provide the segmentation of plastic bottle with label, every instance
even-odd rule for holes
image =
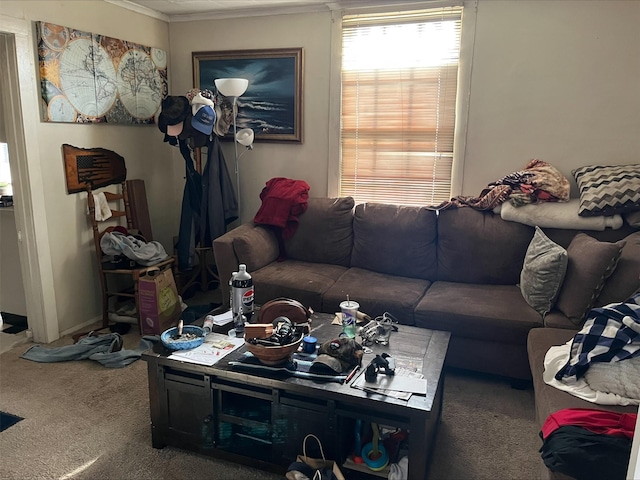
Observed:
[[[232,281],[231,296],[232,294],[231,302],[235,333],[238,338],[244,335],[244,324],[252,321],[254,312],[254,290],[252,277],[246,270],[246,264],[240,264],[238,272],[233,276]]]

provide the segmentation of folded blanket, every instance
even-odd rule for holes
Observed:
[[[597,404],[604,405],[640,405],[640,400],[623,396],[616,393],[609,393],[596,390],[589,385],[584,377],[567,383],[556,379],[557,372],[566,364],[570,357],[572,340],[569,340],[565,345],[551,347],[547,352],[544,361],[544,366],[543,379],[545,383],[553,387],[566,392],[584,400]]]
[[[594,390],[609,393],[614,393],[631,399],[640,400],[640,357],[636,357],[621,361],[604,363],[600,362],[592,364],[584,376],[585,381]]]
[[[510,202],[503,203],[500,207],[500,214],[502,219],[532,226],[538,226],[542,228],[556,228],[603,231],[608,227],[615,230],[620,228],[623,224],[622,215],[584,217],[578,215],[580,199],[572,199],[567,202],[548,202],[524,205],[517,207]]]

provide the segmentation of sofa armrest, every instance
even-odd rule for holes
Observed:
[[[561,312],[557,310],[551,310],[544,318],[544,326],[546,327],[562,329],[573,330],[577,332],[582,327],[576,325],[565,315]]]
[[[252,223],[241,225],[213,240],[213,250],[221,287],[223,307],[229,308],[230,295],[229,282],[232,273],[238,271],[239,264],[246,264],[249,273],[259,269],[275,261],[279,255],[279,245],[274,233],[270,230]]]

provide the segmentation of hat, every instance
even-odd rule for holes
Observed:
[[[309,371],[312,373],[323,374],[339,374],[345,372],[341,363],[338,359],[329,355],[323,354],[325,355],[319,355],[313,362],[311,366]]]
[[[324,342],[318,349],[318,357],[314,360],[310,370],[316,373],[343,373],[360,364],[364,353],[362,346],[353,339],[344,337]]]
[[[209,136],[212,132],[216,117],[213,107],[208,105],[202,105],[193,116],[191,123],[192,127],[201,132]]]
[[[215,103],[210,99],[204,97],[200,91],[191,99],[192,113],[194,116],[198,110],[204,105],[207,105],[213,107]]]
[[[184,96],[167,96],[162,102],[162,110],[159,116],[158,123],[158,127],[160,131],[170,136],[175,136],[179,135],[183,127],[183,122],[189,113],[189,100]]]
[[[181,132],[178,137],[180,140],[187,141],[189,146],[193,147],[192,148],[205,146],[209,140],[209,136],[195,129],[192,124],[193,117],[189,114],[183,123],[184,125],[182,132]]]

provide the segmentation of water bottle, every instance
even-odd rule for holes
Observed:
[[[244,334],[244,324],[251,321],[254,313],[254,290],[252,277],[246,270],[246,264],[240,264],[238,272],[232,277],[232,286],[231,290],[232,294],[232,312],[236,337],[242,337]]]

